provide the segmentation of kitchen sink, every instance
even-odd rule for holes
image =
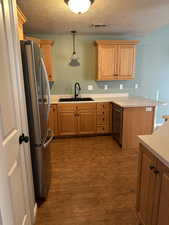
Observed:
[[[73,102],[76,101],[74,102],[79,101],[77,102],[84,101],[94,101],[92,98],[88,97],[84,98],[61,98],[60,97],[59,102]]]

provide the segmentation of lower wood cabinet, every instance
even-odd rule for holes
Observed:
[[[89,103],[91,104],[86,103],[78,104],[68,103],[70,104],[58,104],[58,132],[59,136],[77,135],[94,134],[96,133],[96,104],[94,103]]]
[[[57,110],[57,105],[51,105],[50,110],[48,124],[48,128],[52,130],[54,134],[54,136],[57,136],[58,134],[58,125]]]
[[[154,121],[155,111],[155,107],[132,107],[128,108],[124,108],[123,113],[123,123],[122,127],[123,131],[122,138],[122,147],[123,149],[134,148],[138,148],[139,146],[139,144],[137,136],[140,135],[147,135],[152,134],[152,133],[154,129]]]
[[[159,160],[148,150],[142,145],[140,145],[139,159],[138,174],[137,200],[136,208],[138,217],[138,225],[169,225],[169,168],[167,167]]]
[[[76,110],[76,105],[74,104],[58,104],[58,132],[59,136],[75,135],[77,132],[77,127]]]
[[[79,135],[102,134],[108,134],[112,132],[112,103],[97,103],[91,102],[93,103],[64,103],[51,105],[51,108],[49,122],[49,126],[54,132],[55,136],[66,136]]]
[[[112,103],[97,103],[97,134],[103,134],[112,133]]]
[[[77,113],[77,125],[78,123],[77,133],[81,135],[90,134],[96,134],[96,104],[94,103],[90,103],[88,104],[78,104]]]

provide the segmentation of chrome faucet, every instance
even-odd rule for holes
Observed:
[[[80,92],[81,88],[79,83],[77,81],[74,86],[74,97],[75,99],[79,97]],[[77,90],[77,88],[78,88],[78,89]]]

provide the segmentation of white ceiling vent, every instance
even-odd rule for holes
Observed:
[[[94,28],[105,28],[111,25],[103,24],[92,24],[91,27]]]

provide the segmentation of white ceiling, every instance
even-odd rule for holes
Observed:
[[[63,34],[67,33],[71,30],[76,30],[80,33],[91,34],[89,33],[102,34],[124,34],[141,35],[151,31],[165,25],[169,24],[169,0],[96,0],[90,9],[87,13],[81,15],[77,15],[71,12],[63,0],[17,0],[18,4],[28,19],[25,28],[26,32],[32,33],[53,34]],[[108,28],[92,28],[90,24],[101,24],[109,24]]]

